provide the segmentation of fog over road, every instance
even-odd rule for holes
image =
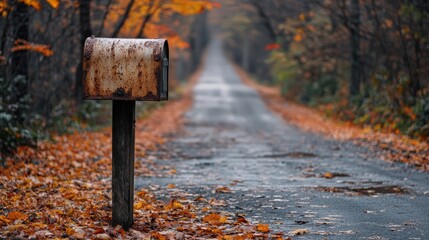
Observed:
[[[326,139],[321,136],[302,131],[284,121],[266,107],[257,92],[243,84],[231,65],[223,53],[220,41],[216,40],[210,44],[204,69],[198,83],[194,89],[194,105],[186,115],[185,130],[164,146],[164,152],[172,155],[171,160],[155,160],[158,164],[173,165],[177,172],[174,176],[166,177],[136,178],[136,187],[161,186],[159,192],[166,191],[165,184],[174,183],[180,190],[207,198],[223,199],[229,204],[221,210],[243,214],[253,222],[269,223],[272,230],[286,233],[294,229],[305,228],[310,231],[302,239],[321,239],[325,236],[329,239],[429,239],[429,174],[420,172],[411,167],[398,163],[391,163],[376,159],[370,151],[346,142],[339,142]],[[233,193],[214,193],[217,186],[227,186]],[[165,154],[153,152],[154,158]]]

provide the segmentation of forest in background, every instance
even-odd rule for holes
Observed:
[[[429,135],[429,3],[425,0],[312,0],[305,1],[293,0],[284,1],[276,0],[244,0],[239,2],[223,1],[224,16],[216,20],[221,22],[227,52],[234,61],[252,74],[256,80],[280,87],[283,95],[288,99],[300,102],[323,110],[326,114],[355,124],[369,126],[376,130],[406,135],[426,141]]]
[[[19,145],[35,145],[38,140],[48,138],[48,132],[64,133],[87,126],[105,124],[111,119],[105,113],[110,113],[110,101],[82,101],[82,51],[85,39],[93,35],[97,37],[152,38],[167,38],[170,44],[170,92],[174,92],[180,82],[185,80],[189,74],[193,72],[198,65],[209,36],[206,26],[207,11],[221,6],[217,3],[208,1],[178,0],[70,0],[66,1],[52,0],[1,0],[0,5],[0,116],[0,160],[7,154],[12,153]],[[151,107],[150,103],[144,107]]]

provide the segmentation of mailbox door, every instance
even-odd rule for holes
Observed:
[[[162,71],[161,90],[160,88],[161,96],[161,100],[167,100],[168,98],[168,78],[169,58],[169,51],[168,44],[167,40],[164,44],[162,54]]]

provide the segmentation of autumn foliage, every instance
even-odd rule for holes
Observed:
[[[399,0],[389,1],[365,1],[361,0],[341,1],[313,0],[304,1],[294,0],[284,1],[268,0],[262,1],[252,0],[239,3],[227,2],[226,13],[218,20],[224,27],[225,45],[232,59],[262,83],[277,86],[285,98],[313,107],[317,107],[328,115],[382,132],[406,135],[418,139],[427,141],[429,134],[429,84],[427,76],[429,72],[428,50],[429,4],[426,0],[406,1]]]
[[[97,37],[154,38],[167,38],[169,42],[170,70],[169,78],[170,92],[174,92],[179,80],[184,81],[195,69],[195,64],[199,59],[207,40],[200,38],[195,39],[195,35],[201,34],[200,20],[209,11],[221,7],[219,3],[207,0],[155,0],[101,1],[16,0],[12,1],[0,1],[0,47],[0,91],[3,93],[0,98],[0,137],[4,140],[0,142],[0,163],[20,145],[35,145],[40,139],[49,137],[50,132],[68,132],[92,122],[100,123],[107,105],[101,102],[84,102],[82,95],[82,71],[81,67],[82,47],[84,40],[92,35]],[[202,47],[198,49],[190,48],[190,40]],[[180,69],[176,71],[176,66],[182,65]]]

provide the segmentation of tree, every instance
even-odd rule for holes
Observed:
[[[15,103],[19,103],[27,97],[28,93],[28,56],[27,51],[16,51],[12,52],[12,56],[10,64],[10,69],[11,73],[9,81],[15,84],[15,90],[13,94],[11,101]],[[7,35],[11,36],[15,43],[20,42],[28,42],[29,38],[29,7],[25,4],[21,2],[15,3],[15,10],[11,14],[11,24],[9,27],[10,33]],[[18,122],[22,124],[25,120],[24,114],[25,108],[18,106],[16,109],[16,114]]]
[[[91,0],[79,0],[79,12],[80,34],[80,47],[81,53],[83,53],[84,48],[85,40],[92,35],[91,24],[91,19],[90,15],[91,11]],[[82,54],[81,55],[80,60],[76,72],[75,96],[76,101],[78,108],[82,104],[83,100],[82,88],[83,86],[82,79],[83,75],[82,62]]]
[[[360,60],[360,5],[359,0],[351,0],[350,19],[350,27],[349,25],[351,48],[351,69],[350,86],[349,93],[350,97],[356,96],[359,92],[361,80],[362,67],[362,63]]]

